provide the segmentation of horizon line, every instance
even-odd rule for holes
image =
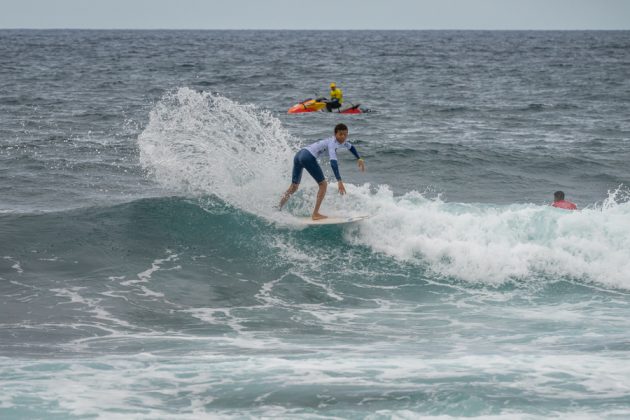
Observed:
[[[0,30],[30,30],[34,31],[41,30],[67,30],[104,31],[209,31],[289,31],[302,32],[306,31],[339,32],[366,31],[399,32],[406,31],[500,31],[505,32],[528,31],[564,31],[568,32],[573,31],[630,31],[630,28],[518,28],[502,29],[494,28],[490,29],[470,28],[426,28],[420,29],[416,28],[410,29],[393,28],[389,29],[385,28],[372,29],[374,28],[352,29],[309,29],[301,28],[299,29],[291,28],[191,28],[101,28],[61,27],[47,27],[43,28],[31,27],[0,27]]]

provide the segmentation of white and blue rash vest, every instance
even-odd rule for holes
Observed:
[[[337,160],[337,154],[336,150],[339,148],[343,148],[348,149],[357,159],[361,159],[356,149],[350,142],[346,141],[342,144],[338,143],[335,137],[331,135],[331,137],[321,140],[305,147],[314,157],[318,159],[322,157],[327,150],[328,152],[330,163],[337,181],[341,181]]]

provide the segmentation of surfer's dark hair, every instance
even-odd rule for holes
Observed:
[[[348,128],[345,124],[341,123],[340,123],[335,126],[334,131],[335,134],[341,131],[347,131],[348,129]]]
[[[563,191],[556,191],[554,194],[554,198],[556,201],[560,200],[564,200],[565,195]]]

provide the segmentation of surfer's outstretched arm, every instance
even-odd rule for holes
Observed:
[[[364,159],[360,157],[359,153],[353,145],[351,145],[349,149],[349,150],[357,159],[357,163],[360,171],[363,172],[365,171],[365,166]]]

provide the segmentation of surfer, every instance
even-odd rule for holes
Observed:
[[[563,191],[556,191],[554,194],[554,201],[551,205],[554,207],[569,210],[577,210],[577,205],[572,202],[565,200],[565,195]]]
[[[334,136],[324,139],[307,146],[296,153],[294,160],[292,175],[292,183],[282,197],[279,206],[280,211],[284,205],[292,194],[296,192],[300,183],[303,169],[306,169],[319,185],[315,207],[312,216],[312,220],[319,220],[328,217],[319,213],[320,207],[326,193],[327,185],[323,172],[316,159],[323,156],[326,151],[328,153],[330,164],[338,183],[339,193],[343,195],[346,191],[339,172],[337,157],[337,149],[342,148],[348,149],[357,159],[357,163],[360,171],[365,172],[365,163],[358,153],[355,147],[346,140],[348,136],[348,127],[344,124],[340,123],[335,126],[334,131]]]
[[[326,107],[329,113],[334,109],[339,109],[343,102],[343,94],[341,89],[337,87],[334,82],[330,84],[331,93],[330,91],[330,100],[326,102]]]

